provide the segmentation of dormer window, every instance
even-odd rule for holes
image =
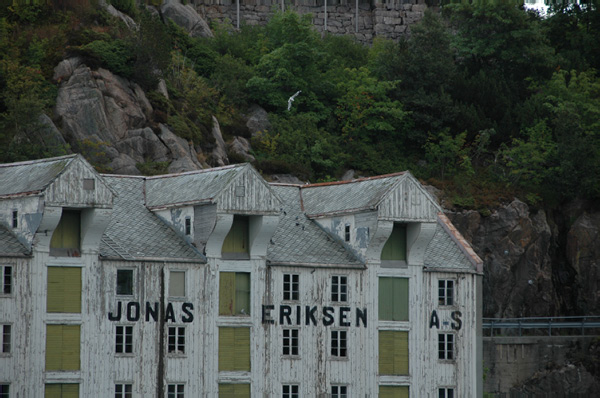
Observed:
[[[391,234],[383,248],[381,254],[381,261],[406,261],[407,255],[407,242],[406,224],[398,223],[394,223],[393,229]]]
[[[81,216],[81,212],[77,210],[63,210],[60,221],[53,233],[50,244],[50,255],[54,256],[71,257],[80,257]]]
[[[222,257],[228,259],[249,259],[249,216],[234,215],[231,228],[223,243],[222,250]]]
[[[12,215],[12,228],[17,228],[18,226],[18,210],[13,210]]]
[[[345,227],[345,232],[344,236],[345,242],[350,242],[351,236],[350,224],[346,224]]]

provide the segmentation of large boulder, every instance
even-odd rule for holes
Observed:
[[[193,37],[212,37],[214,36],[207,23],[196,11],[191,4],[182,5],[178,0],[166,0],[161,7],[162,16],[172,20],[177,25],[185,29]]]
[[[169,156],[172,160],[172,161],[168,168],[169,173],[177,173],[195,170],[202,169],[202,165],[198,160],[198,155],[193,146],[189,144],[186,140],[177,136],[166,126],[161,124],[159,125],[160,131],[159,138],[166,146],[169,152]]]
[[[256,160],[255,157],[250,154],[251,146],[249,141],[243,137],[236,136],[230,144],[228,145],[229,149],[229,153],[238,156],[236,157],[246,162],[253,162]]]
[[[72,147],[80,151],[94,162],[102,162],[108,172],[123,174],[140,174],[136,164],[147,162],[171,162],[169,172],[181,172],[195,170],[202,168],[195,150],[184,140],[177,137],[164,126],[159,126],[159,136],[150,128],[153,109],[141,87],[104,69],[92,70],[75,59],[61,62],[55,73],[61,80],[54,114],[61,120],[63,134]]]
[[[259,133],[264,132],[272,128],[269,120],[267,111],[258,105],[254,104],[249,107],[246,117],[247,119],[246,125],[253,137]]]

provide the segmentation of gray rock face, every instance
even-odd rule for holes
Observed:
[[[552,262],[551,255],[552,233],[544,212],[540,211],[532,215],[527,205],[519,200],[515,200],[508,205],[493,212],[491,216],[483,218],[476,210],[448,214],[449,218],[472,245],[484,262],[484,317],[508,317],[549,316],[557,313],[556,293],[552,280]]]
[[[73,69],[73,66],[78,64],[79,60],[65,60],[57,68],[62,79],[59,89],[55,110],[55,115],[61,119],[63,134],[74,148],[79,148],[85,153],[91,145],[96,152],[96,146],[108,158],[106,162],[111,172],[122,174],[140,174],[136,163],[174,161],[168,169],[173,172],[196,170],[202,168],[197,159],[197,154],[186,141],[177,137],[164,126],[160,127],[160,137],[148,126],[153,110],[144,92],[138,85],[102,69],[94,71],[82,63]]]
[[[255,104],[250,106],[248,110],[246,126],[247,126],[253,137],[258,133],[271,129],[271,125],[268,118],[268,113],[263,108]]]
[[[291,184],[302,185],[307,183],[300,180],[300,179],[293,175],[289,174],[276,174],[271,176],[272,178],[272,182],[286,184]]]
[[[168,149],[170,158],[172,159],[172,163],[170,164],[168,169],[169,173],[177,173],[201,169],[203,168],[198,159],[198,155],[194,148],[185,139],[178,137],[165,126],[161,124],[159,137]]]
[[[228,145],[230,153],[236,154],[246,162],[252,162],[256,160],[249,152],[251,151],[251,147],[250,143],[247,139],[237,136],[239,137],[234,137],[233,141]]]
[[[207,23],[196,11],[191,4],[182,5],[178,0],[168,0],[162,5],[161,9],[163,16],[172,20],[177,25],[185,29],[193,37],[212,37],[214,36]]]
[[[139,28],[138,27],[134,20],[129,16],[118,10],[113,6],[105,3],[103,7],[109,14],[119,19],[131,30],[136,30]]]
[[[212,132],[216,144],[212,151],[211,156],[211,164],[215,166],[224,166],[230,163],[229,162],[226,150],[226,146],[221,132],[219,122],[214,115],[212,118],[213,123]]]
[[[600,307],[600,213],[593,213],[589,214],[586,212],[577,218],[567,234],[566,251],[567,260],[576,273],[576,286],[574,287],[577,291],[577,307],[581,310],[583,314],[597,314]]]

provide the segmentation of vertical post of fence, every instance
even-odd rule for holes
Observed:
[[[582,321],[581,330],[581,334],[584,335],[585,333],[585,325],[586,317],[583,317]]]
[[[284,12],[284,0],[281,0],[281,11]]]
[[[236,26],[238,30],[240,27],[240,0],[236,0]]]
[[[521,318],[520,320],[519,318],[518,323],[519,336],[522,336],[521,322]]]
[[[327,32],[327,27],[328,15],[328,11],[327,6],[328,0],[324,0],[324,32]]]
[[[550,318],[549,321],[548,326],[548,330],[549,336],[551,336],[552,324],[552,322],[553,318]]]
[[[356,7],[355,24],[355,32],[358,33],[359,29],[359,0],[356,0]]]

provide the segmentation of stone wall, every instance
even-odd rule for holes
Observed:
[[[583,336],[526,336],[522,337],[483,337],[484,375],[484,389],[488,397],[502,398],[549,397],[592,397],[600,386],[600,382],[597,378],[599,369],[600,337]]]
[[[293,10],[301,14],[312,14],[314,27],[319,32],[328,32],[332,34],[345,34],[354,35],[358,41],[365,43],[371,43],[374,37],[383,37],[397,40],[409,33],[409,27],[422,18],[427,7],[424,0],[409,0],[405,3],[399,2],[390,2],[373,4],[362,2],[358,3],[358,22],[355,2],[341,2],[337,4],[328,4],[326,9],[323,1],[319,1],[318,4],[285,4],[284,8]],[[275,10],[281,10],[281,3],[241,1],[239,7],[239,25],[264,25],[268,20]],[[237,7],[236,2],[227,2],[227,4],[213,4],[198,1],[194,3],[199,13],[207,19],[209,23],[229,21],[234,26],[238,26]]]

